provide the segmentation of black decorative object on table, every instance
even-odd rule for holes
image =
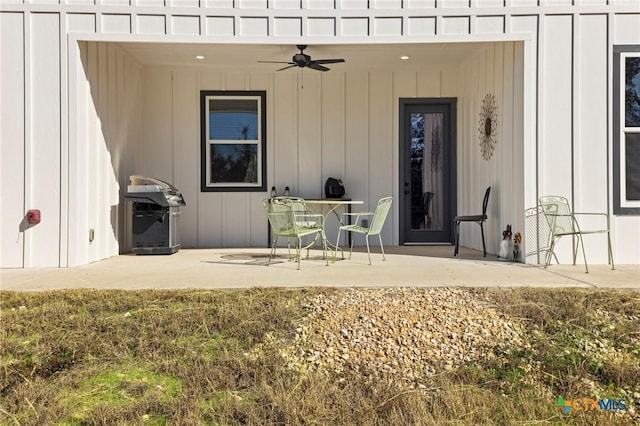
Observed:
[[[330,177],[325,181],[325,194],[326,198],[340,198],[344,196],[346,192],[343,184],[341,180],[336,178]]]

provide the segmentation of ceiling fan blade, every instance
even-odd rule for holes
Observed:
[[[292,68],[297,66],[297,64],[293,64],[279,69],[277,70],[275,71],[280,71]]]
[[[258,61],[256,62],[263,63],[275,63],[288,64],[292,65],[296,63],[294,63],[289,61]]]
[[[342,63],[346,61],[343,59],[320,59],[318,60],[314,60],[310,61],[311,63],[318,64],[325,64],[338,63]]]
[[[308,68],[309,68],[320,71],[327,71],[330,69],[321,65],[314,62],[316,61],[312,61],[305,66]]]

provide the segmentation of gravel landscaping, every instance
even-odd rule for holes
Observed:
[[[351,370],[376,379],[387,377],[410,388],[423,387],[422,380],[426,377],[478,359],[495,357],[525,345],[520,324],[495,310],[469,291],[449,288],[435,289],[428,291],[412,288],[390,288],[386,289],[352,289],[330,295],[318,294],[307,305],[310,313],[297,328],[294,344],[283,352],[291,367],[300,370],[315,369],[339,374]]]

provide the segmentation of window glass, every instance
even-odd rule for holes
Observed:
[[[266,191],[266,143],[265,139],[266,119],[266,91],[201,91],[201,102],[202,150],[201,191]]]
[[[212,176],[211,183],[258,183],[257,150],[257,144],[213,144],[211,148],[211,160]]]
[[[411,126],[411,229],[418,230],[424,230],[443,231],[444,206],[441,198],[436,195],[444,193],[443,185],[445,177],[443,165],[443,154],[444,150],[442,144],[443,138],[442,133],[444,117],[442,113],[421,113],[412,113],[410,118]]]
[[[257,100],[253,99],[249,100],[235,99],[230,100],[220,99],[209,99],[209,139],[214,140],[258,140],[258,105]]]
[[[625,127],[640,127],[640,57],[627,57],[625,63]]]
[[[629,133],[625,135],[625,154],[626,198],[628,200],[640,200],[640,133]]]

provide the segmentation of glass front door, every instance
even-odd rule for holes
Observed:
[[[453,157],[455,139],[452,139],[450,105],[427,102],[423,103],[413,103],[401,107],[403,114],[401,138],[401,163],[403,206],[403,242],[417,244],[452,243],[452,221],[451,212],[454,211],[455,195],[452,191],[452,169],[456,166]]]

